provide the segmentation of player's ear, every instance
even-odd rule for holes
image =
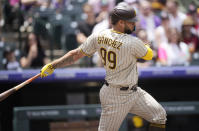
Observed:
[[[119,20],[118,23],[120,26],[124,26],[125,22],[124,20]]]

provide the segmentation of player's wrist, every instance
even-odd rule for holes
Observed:
[[[59,67],[57,67],[58,63],[57,65],[55,60],[54,62],[51,63],[50,62],[51,68],[55,69]]]

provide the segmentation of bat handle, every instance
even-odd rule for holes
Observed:
[[[20,84],[14,87],[15,90],[18,90],[31,82],[39,77],[40,77],[40,73],[32,77]]]

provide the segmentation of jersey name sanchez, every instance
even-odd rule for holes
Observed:
[[[139,39],[130,35],[114,31],[114,30],[110,29],[106,29],[101,32],[92,34],[93,35],[89,36],[85,43],[84,43],[79,47],[83,53],[84,53],[88,56],[92,55],[97,51],[101,59],[105,69],[106,69],[106,80],[110,85],[119,86],[130,86],[136,84],[138,80],[137,63],[136,65],[137,58],[140,58],[146,55],[147,51],[147,48],[145,47],[143,42]]]

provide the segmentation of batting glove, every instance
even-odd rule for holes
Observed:
[[[41,74],[40,72],[41,75],[41,78],[51,75],[54,71],[54,69],[52,65],[53,64],[48,63],[50,64],[46,64],[41,70]]]

